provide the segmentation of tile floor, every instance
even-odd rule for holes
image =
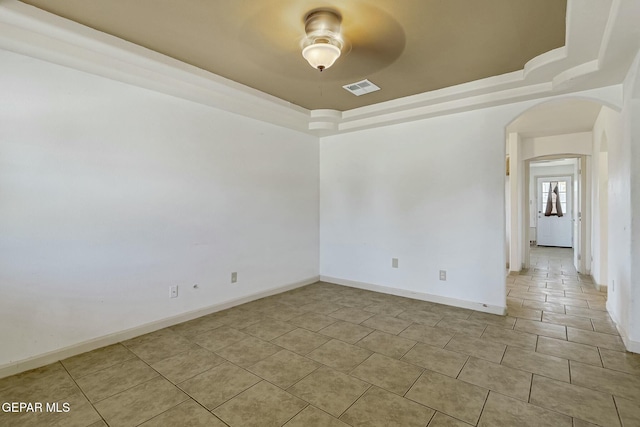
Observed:
[[[596,291],[589,278],[577,275],[571,264],[571,250],[533,249],[531,270],[507,278],[509,316],[498,316],[320,282],[316,284],[239,306],[11,377],[0,379],[0,401],[68,402],[71,410],[66,413],[0,413],[1,426],[234,426],[427,426],[431,427],[482,426],[640,426],[640,355],[628,354],[604,308],[606,294]]]

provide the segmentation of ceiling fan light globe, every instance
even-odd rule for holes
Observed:
[[[312,67],[320,70],[321,71],[332,66],[336,60],[340,57],[341,51],[338,47],[328,43],[315,43],[305,47],[302,51],[302,55]]]

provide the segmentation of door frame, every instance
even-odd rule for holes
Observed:
[[[590,274],[591,241],[590,230],[590,202],[591,180],[586,178],[590,176],[590,156],[568,153],[535,157],[524,160],[524,196],[520,201],[523,216],[521,218],[521,232],[523,237],[521,250],[523,255],[522,266],[525,270],[531,267],[530,258],[530,238],[529,219],[531,214],[530,197],[530,163],[542,160],[556,160],[570,158],[578,158],[579,177],[573,179],[578,182],[578,201],[579,211],[573,213],[579,223],[577,235],[573,235],[574,243],[574,252],[578,259],[575,266],[578,272],[582,274]]]

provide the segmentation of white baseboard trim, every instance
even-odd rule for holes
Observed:
[[[100,337],[48,352],[37,356],[6,364],[0,366],[0,378],[2,378],[47,365],[76,355],[110,345],[145,334],[203,316],[249,302],[314,283],[319,280],[319,276],[315,276],[308,279],[268,289],[242,297],[229,300],[210,306],[173,316]]]
[[[601,292],[607,292],[608,288],[607,285],[602,285],[595,282],[594,283],[596,290],[600,291]]]
[[[618,332],[623,341],[624,344],[627,351],[640,354],[640,342],[636,341],[630,339],[626,330],[621,324],[619,320],[614,314],[609,305],[609,302],[607,302],[606,307],[608,313],[615,324]]]
[[[622,332],[621,331],[621,336],[626,347],[627,351],[634,353],[640,354],[640,341],[636,341],[630,340],[627,336],[622,334]]]
[[[505,315],[507,310],[507,306],[498,306],[457,299],[424,293],[403,289],[384,286],[320,275],[320,281],[327,282],[367,290],[426,301],[479,311],[499,315]]]
[[[595,278],[591,274],[590,276],[594,284],[595,289],[601,292],[605,291],[606,293],[607,289],[607,284],[599,284]]]

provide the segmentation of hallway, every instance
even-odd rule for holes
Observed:
[[[578,275],[573,262],[574,253],[572,248],[536,246],[530,248],[530,264],[532,269],[536,272],[540,273],[545,272],[555,274],[561,274],[566,276],[568,280],[572,276]],[[589,277],[584,277],[585,282],[589,280]]]
[[[508,316],[518,318],[514,329],[537,334],[536,353],[542,353],[569,360],[568,383],[582,387],[567,386],[555,390],[547,396],[549,407],[582,418],[581,410],[597,411],[585,402],[598,395],[605,400],[613,397],[623,426],[640,425],[640,406],[620,397],[629,391],[627,398],[638,401],[640,394],[640,357],[624,351],[624,347],[614,323],[606,311],[606,291],[601,292],[596,289],[591,277],[578,274],[573,264],[573,248],[565,248],[536,246],[530,249],[530,269],[509,275],[507,279],[507,294]],[[592,425],[575,420],[574,425]],[[624,413],[633,407],[635,414]]]
[[[618,335],[613,322],[606,311],[606,291],[598,291],[590,276],[579,274],[573,264],[573,248],[568,248],[533,246],[530,251],[530,268],[522,271],[518,274],[510,274],[507,279],[507,298],[508,314],[515,317],[519,317],[523,310],[536,310],[528,312],[528,319],[552,323],[557,323],[578,328]],[[590,328],[583,320],[569,319],[567,323],[553,321],[555,314],[560,314],[595,320],[601,330],[597,328],[595,322]]]

